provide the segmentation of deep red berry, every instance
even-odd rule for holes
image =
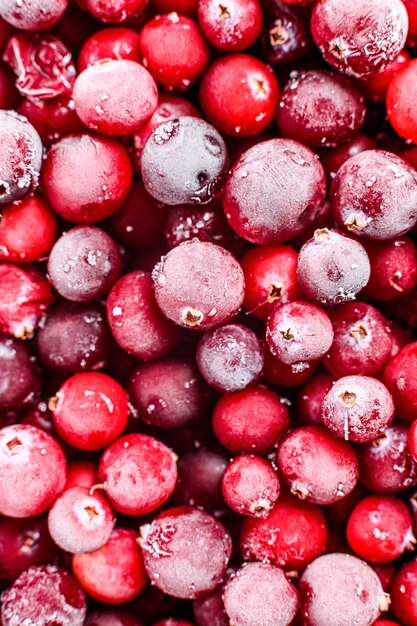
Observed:
[[[223,586],[220,586],[218,589],[193,601],[193,610],[194,616],[199,626],[229,626],[230,622],[228,615],[226,613],[223,600]]]
[[[402,50],[396,58],[387,66],[385,70],[359,82],[360,88],[367,102],[374,104],[385,104],[386,95],[390,83],[399,71],[400,71],[410,62],[410,56],[406,50]]]
[[[288,63],[295,62],[299,62],[309,57],[312,51],[313,45],[313,41],[308,26],[302,16],[297,13],[286,6],[273,2],[273,10],[271,15],[266,14],[264,17],[264,27],[260,38],[261,48],[261,52],[263,59],[274,67],[279,67]]]
[[[370,150],[376,148],[376,144],[373,139],[362,133],[357,133],[352,139],[333,148],[320,150],[319,154],[320,160],[328,178],[329,182],[333,179],[340,167],[350,158],[366,150]]]
[[[198,4],[198,0],[153,0],[152,4],[156,10],[160,13],[169,13],[175,11],[181,14],[193,16],[197,13]]]
[[[139,38],[138,34],[131,28],[119,27],[110,27],[102,30],[98,30],[85,41],[79,53],[78,60],[78,68],[80,72],[89,66],[106,59],[140,61]]]
[[[410,423],[416,418],[417,399],[416,395],[417,383],[417,370],[415,365],[417,358],[417,342],[412,342],[402,348],[399,353],[390,360],[384,371],[383,380],[388,389],[392,395],[394,401],[396,416],[400,419]]]
[[[329,374],[320,372],[312,376],[299,390],[297,398],[296,412],[297,418],[302,425],[311,426],[319,426],[323,424],[321,417],[321,406],[325,396],[332,386],[334,378]]]
[[[81,587],[94,599],[107,604],[119,605],[130,601],[143,589],[147,581],[147,577],[144,567],[142,553],[138,543],[138,534],[132,530],[119,527],[114,529],[107,543],[97,550],[88,554],[77,554],[73,556],[72,563],[73,572]]]
[[[120,438],[110,445],[102,455],[98,469],[98,481],[102,484],[108,499],[116,511],[130,515],[143,515],[160,507],[170,496],[174,489],[177,476],[176,461],[174,455],[169,448],[155,438],[141,434],[130,434]],[[140,490],[135,486],[141,484]]]
[[[208,120],[222,132],[233,137],[246,137],[260,134],[270,125],[274,118],[279,94],[279,86],[271,68],[255,57],[245,54],[237,54],[223,57],[213,62],[204,75],[200,84],[200,104]],[[238,91],[239,98],[234,97]]]
[[[284,390],[287,387],[291,388],[296,387],[304,383],[314,374],[320,362],[314,361],[306,362],[304,366],[295,368],[291,365],[286,364],[277,357],[272,354],[272,353],[267,346],[265,352],[264,374],[267,381],[271,384],[281,388]]]
[[[417,559],[413,559],[412,561],[404,565],[397,573],[390,587],[390,595],[392,604],[392,608],[395,614],[404,626],[414,626],[417,620]]]
[[[90,613],[84,626],[143,626],[143,623],[141,619],[130,612],[119,610],[107,609],[109,610],[104,610],[94,611]]]
[[[84,6],[82,7],[90,12],[94,17],[103,22],[108,23],[121,23],[133,18],[137,15],[144,9],[149,0],[81,0]]]
[[[412,101],[412,97],[417,69],[417,62],[413,59],[402,68],[392,79],[389,85],[386,98],[386,107],[389,120],[397,133],[402,137],[411,142],[417,141],[417,120]]]
[[[2,413],[12,410],[21,409],[28,405],[34,404],[39,398],[41,387],[41,382],[39,372],[32,352],[27,342],[25,342],[4,335],[0,335],[0,370],[2,373],[2,382],[0,388],[0,410]]]
[[[415,244],[407,237],[402,237],[387,242],[365,241],[364,245],[371,263],[371,273],[369,281],[364,290],[366,296],[379,301],[394,300],[413,289],[417,283],[417,250]]]
[[[59,97],[48,100],[31,100],[27,98],[23,99],[17,110],[21,115],[26,117],[38,132],[45,147],[55,141],[64,135],[84,132],[85,128],[75,111],[74,100],[69,95],[64,95]]]
[[[78,461],[77,460],[69,462],[67,469],[67,478],[65,486],[65,491],[74,487],[84,487],[90,490],[93,486],[97,484],[97,467],[94,463],[87,461]]]
[[[258,0],[200,0],[198,7],[199,24],[209,44],[223,52],[239,52],[251,46],[259,36],[262,26],[262,9]]]
[[[165,15],[158,15],[147,23],[139,34],[141,55],[143,64],[162,87],[168,90],[184,91],[193,85],[200,76],[209,61],[209,49],[195,21],[187,16],[173,12]],[[163,39],[164,45],[159,45]]]

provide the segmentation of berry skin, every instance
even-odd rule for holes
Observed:
[[[411,142],[417,141],[417,119],[412,100],[412,95],[414,91],[415,79],[417,72],[417,62],[413,59],[402,68],[392,79],[388,87],[386,99],[386,107],[389,121],[400,136]]]
[[[390,593],[393,611],[396,616],[404,626],[414,626],[417,619],[417,596],[416,592],[417,586],[417,559],[414,559],[402,567],[395,576],[390,588]]]
[[[216,0],[200,0],[198,6],[198,15],[200,28],[210,45],[223,52],[239,52],[251,46],[259,36],[262,26],[262,9],[258,0],[228,0],[220,2]]]
[[[355,488],[359,475],[358,461],[352,447],[342,440],[338,439],[321,426],[307,426],[292,431],[279,445],[276,460],[281,479],[291,491],[301,499],[315,504],[326,505],[334,503],[348,495]]]
[[[127,423],[128,415],[127,394],[119,384],[112,378],[102,373],[90,372],[92,373],[79,373],[67,379],[59,389],[55,398],[49,403],[53,413],[53,423],[58,433],[66,442],[80,450],[99,450],[110,444],[124,431]]]
[[[123,59],[140,62],[139,39],[138,35],[133,29],[122,27],[110,27],[102,30],[98,30],[85,41],[79,53],[78,60],[78,68],[80,72],[92,65],[104,59]]]
[[[121,437],[108,447],[101,457],[98,469],[98,480],[104,487],[106,495],[111,504],[116,511],[129,515],[142,515],[155,510],[168,500],[174,489],[177,477],[176,459],[169,448],[155,438],[141,434],[132,434]],[[141,490],[136,489],[137,484],[141,484]]]
[[[81,0],[81,7],[89,11],[96,18],[102,22],[109,23],[121,23],[127,20],[132,19],[137,15],[146,7],[148,0]]]
[[[408,423],[412,423],[416,416],[417,402],[415,390],[417,389],[417,371],[415,365],[417,357],[417,342],[412,342],[400,349],[399,353],[390,360],[384,371],[383,378],[384,383],[392,395],[394,401],[396,416],[400,419]]]
[[[15,518],[23,518],[38,515],[48,509],[63,489],[66,481],[66,460],[62,449],[51,436],[38,428],[25,424],[17,424],[0,429],[0,514]]]
[[[17,4],[14,0],[2,0],[0,8],[0,16],[10,24],[19,29],[27,31],[46,30],[50,28],[59,21],[67,8],[69,0],[23,0]]]
[[[368,255],[371,267],[370,279],[364,290],[364,295],[378,301],[394,300],[413,289],[417,283],[417,250],[415,244],[407,237],[402,237],[387,242],[365,241],[364,245]]]
[[[384,496],[372,495],[364,498],[355,506],[349,518],[346,530],[348,542],[358,556],[370,562],[383,563],[393,561],[399,557],[408,549],[413,549],[414,540],[411,515],[406,505],[398,498],[391,496]]]
[[[2,373],[2,381],[0,387],[0,410],[2,414],[8,411],[20,410],[28,406],[35,404],[39,398],[41,387],[40,373],[37,367],[35,359],[28,343],[5,335],[0,335],[0,370]]]
[[[321,417],[321,407],[324,397],[331,388],[334,380],[330,374],[324,372],[320,372],[312,376],[299,390],[297,400],[297,414],[299,422],[303,425],[310,426],[321,426],[323,423]]]

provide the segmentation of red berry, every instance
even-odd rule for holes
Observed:
[[[1,5],[0,12],[1,17],[9,23],[17,28],[30,31],[39,30],[46,30],[50,28],[59,21],[67,8],[69,0],[23,0],[17,4],[14,0],[3,0]]]
[[[371,267],[370,279],[364,290],[365,295],[377,301],[394,300],[413,289],[417,283],[417,250],[415,244],[407,237],[402,237],[387,242],[365,241],[364,246],[368,255]]]
[[[141,12],[145,8],[148,3],[148,0],[81,0],[84,6],[82,7],[90,12],[94,17],[103,22],[110,23],[120,23],[133,18]]]
[[[106,59],[140,61],[139,38],[138,34],[131,28],[118,27],[110,28],[112,27],[97,31],[88,38],[84,43],[79,53],[78,60],[78,67],[80,73],[89,66]]]
[[[417,400],[416,392],[417,386],[417,370],[415,365],[417,358],[417,342],[412,342],[403,347],[397,355],[393,357],[384,370],[383,381],[392,395],[394,401],[396,416],[407,423],[411,423],[416,418]]]
[[[390,587],[390,595],[392,604],[392,608],[396,616],[404,626],[414,626],[417,620],[417,559],[413,559],[412,561],[406,564],[398,571]]]
[[[239,52],[251,46],[259,36],[262,26],[262,9],[258,0],[200,0],[198,7],[199,24],[209,44],[215,48],[224,52]]]

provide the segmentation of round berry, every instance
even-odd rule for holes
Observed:
[[[133,29],[124,27],[109,27],[95,32],[84,42],[78,57],[78,69],[81,72],[89,66],[106,59],[118,60],[122,59],[139,62],[140,61],[139,36]]]
[[[2,0],[0,7],[0,16],[10,24],[19,29],[27,31],[46,30],[50,28],[60,20],[68,6],[69,0],[22,0],[17,3],[15,0]]]

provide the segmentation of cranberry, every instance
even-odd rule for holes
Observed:
[[[27,118],[35,128],[43,141],[44,145],[48,146],[54,141],[65,135],[75,133],[83,132],[85,128],[75,111],[74,100],[69,95],[65,95],[47,100],[32,100],[25,98],[18,107],[18,112]]]
[[[277,357],[268,349],[266,349],[265,354],[264,374],[267,381],[273,385],[280,387],[284,389],[287,387],[291,388],[296,387],[304,383],[314,374],[317,369],[319,362],[315,361],[305,362],[302,366],[294,367],[285,363]]]
[[[103,546],[109,539],[115,523],[113,513],[105,498],[97,492],[91,493],[88,488],[76,486],[67,490],[55,501],[48,514],[48,526],[51,536],[56,544],[62,549],[73,554],[80,554],[96,550]]]
[[[50,285],[47,280],[39,270],[31,266],[19,266],[7,263],[0,263],[0,332],[12,335],[18,338],[26,339],[32,337],[37,323],[43,312],[54,300]]]
[[[100,460],[98,471],[98,480],[103,485],[107,497],[115,510],[130,515],[142,515],[158,508],[169,498],[173,491],[177,476],[175,458],[172,452],[161,442],[147,435],[139,434],[130,434],[118,439],[106,449]],[[138,484],[142,485],[139,491],[134,485]]]
[[[61,448],[51,436],[39,429],[26,424],[18,424],[0,429],[0,511],[2,515],[19,518],[28,517],[38,515],[48,509],[55,499],[63,489],[66,481],[66,463],[64,454]]]
[[[417,386],[417,372],[414,365],[417,355],[417,342],[412,342],[402,348],[398,354],[391,359],[385,369],[383,376],[383,380],[392,395],[394,402],[396,414],[398,418],[410,423],[415,420],[416,410],[416,401],[415,390]]]
[[[370,8],[367,0],[358,0],[354,6],[341,5],[337,0],[320,0],[314,9],[311,22],[311,31],[316,44],[327,62],[344,73],[361,78],[371,76],[386,69],[391,62],[398,56],[404,46],[407,37],[408,19],[405,7],[399,0],[376,0]]]
[[[82,0],[85,9],[89,11],[94,17],[103,22],[110,23],[121,23],[136,16],[146,7],[148,0]]]
[[[246,137],[260,134],[270,125],[274,118],[279,94],[279,86],[271,68],[255,57],[245,54],[237,54],[223,57],[213,62],[203,76],[200,86],[200,104],[208,120],[223,133],[233,136]],[[239,98],[234,97],[238,91]]]
[[[360,88],[367,102],[378,104],[385,104],[386,94],[389,86],[394,76],[408,64],[410,60],[409,54],[403,49],[399,54],[385,70],[374,75],[367,79],[360,81]]]
[[[85,623],[85,626],[143,626],[142,620],[134,615],[133,613],[119,610],[113,610],[104,610],[94,611],[89,614]]]
[[[70,52],[62,42],[51,34],[20,34],[11,38],[3,54],[3,58],[17,75],[16,86],[21,94],[31,99],[50,99],[65,94],[70,94],[74,85],[76,70]]]
[[[387,322],[378,310],[368,304],[360,303],[348,303],[337,308],[329,314],[333,325],[334,339],[330,349],[323,359],[323,363],[332,375],[337,378],[353,374],[370,375],[379,373],[390,358],[392,347],[392,334]]]
[[[303,623],[307,626],[315,626],[327,624],[337,624],[341,626],[347,626],[353,623],[372,625],[382,610],[387,610],[390,601],[385,595],[378,577],[368,564],[349,554],[335,553],[321,556],[307,567],[300,580],[299,588],[301,603],[301,612]]]
[[[372,495],[364,498],[357,504],[350,515],[346,530],[348,542],[358,556],[371,562],[382,563],[389,562],[401,556],[406,549],[412,549],[415,542],[412,530],[412,519],[408,508],[400,499],[393,496],[386,496]]]
[[[42,162],[42,144],[39,136],[35,129],[26,118],[13,111],[0,110],[0,142],[2,146],[2,151],[0,157],[0,205],[21,199],[29,192],[34,190],[37,186]]]
[[[263,355],[263,349],[254,332],[244,326],[236,324],[228,324],[216,328],[202,336],[198,344],[196,357],[199,370],[206,382],[216,390],[224,392],[240,391],[257,381],[262,372],[264,360]]]
[[[267,518],[245,518],[241,527],[240,538],[240,552],[244,560],[269,562],[282,568],[287,571],[298,571],[304,569],[306,565],[322,554],[325,550],[327,538],[327,529],[324,516],[320,508],[312,504],[303,501],[283,493]]]
[[[260,39],[262,55],[265,60],[274,67],[279,67],[288,63],[301,61],[307,58],[311,54],[313,46],[313,41],[306,23],[296,12],[280,4],[276,3],[273,10],[273,14],[265,17],[263,30]]]
[[[230,622],[228,615],[226,613],[223,600],[223,585],[216,590],[193,601],[193,612],[198,625],[199,626],[229,626]]]
[[[97,468],[94,463],[87,461],[73,461],[68,464],[67,471],[67,480],[65,486],[65,491],[74,487],[84,487],[90,490],[93,486],[97,484]]]
[[[289,425],[289,416],[288,409],[280,398],[272,391],[262,386],[254,386],[245,390],[222,396],[218,401],[213,411],[213,428],[217,438],[228,449],[235,453],[245,452],[263,455],[271,451],[274,447],[285,435]]]
[[[131,400],[143,420],[152,425],[162,428],[179,428],[204,415],[209,405],[210,396],[207,387],[192,362],[183,358],[165,358],[141,365],[134,371],[130,381],[129,392]]]
[[[364,291],[367,296],[373,299],[381,301],[388,300],[394,300],[413,289],[417,283],[417,250],[415,244],[407,237],[403,237],[385,242],[366,241],[364,245],[371,263],[371,272],[370,279]]]
[[[271,312],[279,306],[289,301],[301,299],[303,294],[297,280],[296,273],[298,253],[290,246],[279,245],[275,246],[256,246],[244,254],[240,261],[245,277],[246,288],[243,306],[252,315],[262,320],[266,320]]]
[[[179,204],[203,204],[211,200],[219,190],[224,180],[228,163],[228,157],[224,140],[215,128],[203,120],[190,116],[177,117],[161,124],[154,130],[144,146],[141,157],[141,171],[145,188],[156,199],[168,205]],[[165,175],[161,177],[161,170]]]
[[[81,72],[89,66],[106,59],[140,61],[139,38],[138,34],[131,28],[117,27],[98,30],[85,41],[79,53],[78,60],[78,69]]]
[[[249,47],[258,39],[262,26],[262,10],[258,0],[200,0],[198,7],[199,24],[209,44],[223,52],[239,52]]]
[[[386,98],[386,106],[389,120],[396,132],[407,140],[415,142],[417,139],[417,120],[410,97],[413,92],[417,67],[417,61],[411,60],[393,77],[389,85]]]
[[[323,424],[321,417],[321,406],[325,396],[332,386],[334,378],[328,374],[329,373],[322,373],[314,374],[299,390],[297,398],[297,417],[301,424],[308,426],[319,426]]]
[[[277,501],[280,490],[280,485],[278,477],[271,464],[260,457],[242,454],[229,463],[222,480],[222,493],[227,504],[234,510],[243,515],[247,515],[251,517],[267,517]]]
[[[166,355],[175,347],[179,339],[179,332],[172,322],[164,317],[156,303],[152,287],[151,275],[143,270],[126,274],[116,282],[107,299],[107,316],[110,327],[116,341],[127,353],[142,358],[154,358]]]
[[[4,335],[0,335],[0,370],[2,373],[0,389],[0,411],[2,414],[6,411],[16,409],[20,409],[37,401],[40,390],[41,383],[38,370],[31,350],[27,343]]]
[[[296,368],[303,368],[306,362],[317,360],[323,356],[331,347],[333,340],[333,331],[331,321],[328,315],[316,305],[300,301],[293,301],[283,305],[272,312],[267,321],[266,338],[272,353],[285,363]]]
[[[198,4],[198,0],[153,0],[152,3],[155,9],[160,13],[168,13],[176,11],[180,14],[194,16],[197,12]]]
[[[407,38],[406,45],[411,47],[415,47],[417,40],[417,4],[415,0],[404,0],[404,4],[406,8],[408,15],[409,21],[409,25]]]
[[[334,147],[352,138],[359,130],[363,122],[366,110],[363,97],[355,85],[350,80],[322,70],[315,70],[301,73],[295,72],[291,73],[289,81],[283,91],[277,110],[277,123],[282,136],[299,141],[313,149],[322,146]]]
[[[298,609],[299,601],[296,589],[287,579],[284,573],[281,569],[266,563],[249,563],[244,565],[229,578],[224,588],[224,602],[226,611],[231,623],[237,626],[287,626],[291,623]]]
[[[107,543],[96,551],[85,554],[74,554],[72,561],[72,567],[74,575],[87,594],[98,601],[108,604],[123,604],[133,599],[144,587],[147,581],[147,577],[144,567],[142,554],[138,542],[138,535],[132,530],[119,527],[113,530]]]
[[[3,626],[21,626],[25,623],[32,624],[47,625],[53,615],[56,624],[63,626],[83,626],[86,615],[86,600],[85,595],[75,580],[68,572],[53,565],[32,567],[21,574],[10,588],[1,595],[2,602],[1,617]]]
[[[349,159],[366,150],[371,150],[377,147],[374,140],[362,133],[358,133],[350,140],[330,149],[324,149],[320,151],[320,160],[330,183],[341,166]]]
[[[309,149],[291,139],[273,139],[256,145],[245,152],[235,164],[226,182],[223,197],[224,212],[233,229],[242,237],[254,243],[265,245],[282,243],[306,231],[313,222],[324,201],[326,187],[324,171],[318,161]]]
[[[128,194],[132,180],[132,172],[128,154],[116,140],[109,138],[84,134],[73,134],[65,137],[54,144],[49,151],[43,165],[42,178],[44,190],[55,211],[66,220],[76,223],[95,223],[108,217],[122,205]]]
[[[170,319],[183,327],[207,330],[232,318],[239,311],[244,295],[244,278],[242,269],[234,257],[225,249],[211,243],[194,240],[174,248],[156,265],[152,275],[154,283],[156,301],[164,314]]]
[[[417,619],[416,580],[417,582],[417,559],[413,559],[412,561],[404,565],[397,573],[390,587],[390,594],[392,603],[392,607],[395,614],[404,626],[413,626]]]
[[[175,597],[186,599],[193,599],[212,591],[222,581],[231,553],[231,539],[224,526],[209,514],[192,507],[178,507],[161,512],[150,525],[143,527],[141,544],[146,570],[153,583],[164,592]],[[192,544],[194,550],[189,550]]]
[[[9,23],[17,28],[30,31],[41,30],[47,30],[59,21],[67,8],[69,0],[22,0],[18,3],[14,0],[2,0],[0,11],[0,16]]]
[[[135,131],[149,119],[157,107],[157,87],[152,77],[146,69],[137,62],[125,59],[116,60],[104,59],[99,62],[84,69],[76,80],[73,93],[76,112],[84,124],[90,129],[106,135],[127,135]],[[119,106],[122,100],[123,107]]]
[[[332,183],[330,197],[332,210],[338,223],[354,234],[380,240],[387,240],[402,235],[413,227],[417,220],[417,213],[415,209],[417,201],[417,180],[415,171],[409,164],[392,153],[380,150],[367,150],[351,158],[340,167]]]
[[[369,489],[378,493],[397,493],[407,489],[417,482],[417,465],[413,460],[407,448],[407,439],[408,431],[407,427],[400,423],[395,423],[387,428],[385,432],[372,442],[355,446],[360,468],[360,481]]]

